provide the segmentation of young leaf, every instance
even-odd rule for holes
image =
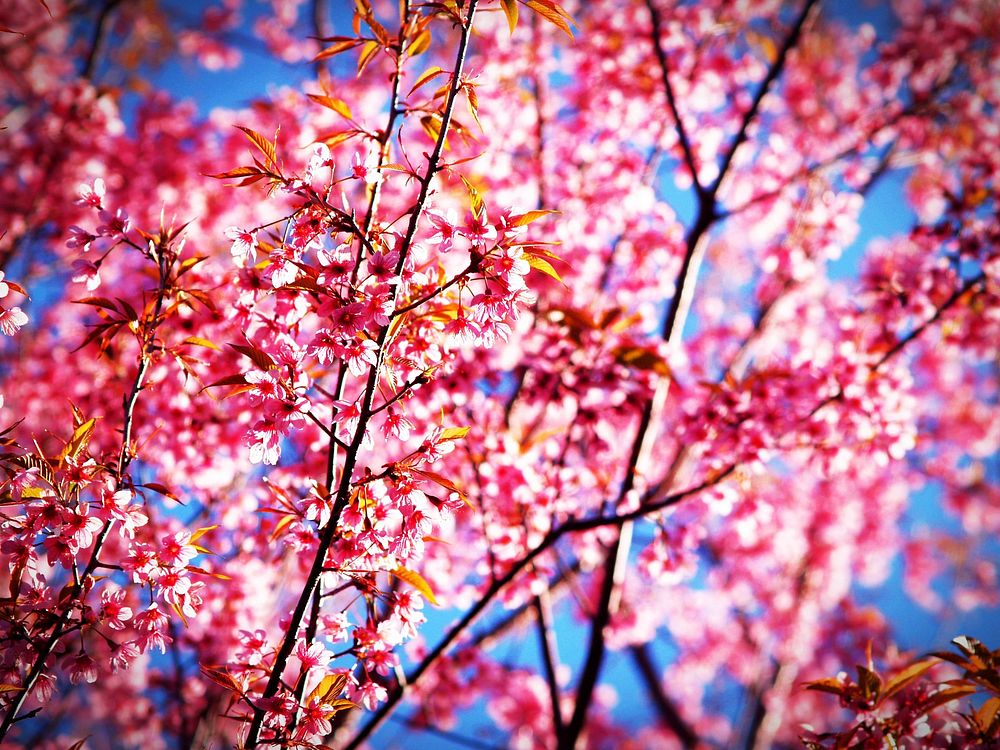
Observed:
[[[349,106],[342,100],[324,95],[306,94],[310,99],[336,112],[346,119],[353,120],[353,115]]]
[[[175,501],[180,502],[179,498],[167,487],[159,483],[149,482],[138,486],[147,489],[149,489]]]
[[[215,350],[216,351],[221,351],[221,348],[211,341],[200,337],[188,337],[181,343],[199,346]]]
[[[249,128],[237,125],[236,127],[243,132],[247,137],[264,155],[267,159],[270,166],[276,164],[276,152],[273,144],[267,140],[264,136]]]
[[[375,56],[381,48],[378,42],[374,41],[368,41],[363,48],[358,62],[357,71],[357,76],[360,76],[369,63],[373,60]]]
[[[329,58],[360,45],[364,43],[364,40],[351,38],[344,38],[331,46],[324,49],[315,56],[313,61],[316,62]]]
[[[208,532],[218,528],[218,524],[196,529],[191,535],[189,539],[189,543],[193,544],[195,542]]]
[[[441,129],[441,121],[439,116],[433,115],[425,115],[420,120],[422,127],[430,140],[436,143],[440,135]],[[445,142],[445,148],[448,148],[446,140]]]
[[[502,7],[507,19],[510,34],[513,35],[518,21],[518,9],[517,0],[501,0]]]
[[[232,578],[226,574],[209,571],[197,566],[192,565],[188,565],[184,568],[189,571],[221,580],[232,580]]]
[[[987,735],[991,734],[994,726],[1000,714],[1000,697],[991,697],[979,707],[974,714],[975,720],[978,725],[981,732]]]
[[[240,692],[241,689],[239,684],[226,670],[211,667],[201,666],[201,673],[207,677],[212,682],[231,692]]]
[[[511,225],[517,227],[524,226],[533,222],[550,214],[558,213],[558,211],[552,210],[532,210],[525,213],[511,217]]]
[[[393,575],[414,587],[421,593],[428,602],[435,606],[440,606],[433,591],[427,581],[417,572],[401,566],[396,568],[392,572]]]
[[[444,488],[461,496],[464,502],[466,500],[466,496],[463,490],[451,480],[436,472],[419,468],[411,467],[411,471],[432,481]]]
[[[264,177],[266,173],[261,171],[258,167],[252,166],[240,166],[225,172],[212,174],[207,174],[206,176],[217,179],[230,179],[242,177],[248,177],[254,182]],[[249,184],[246,179],[241,184]]]
[[[96,425],[96,418],[91,418],[77,427],[74,432],[71,438],[64,448],[59,457],[60,461],[67,459],[65,458],[75,459],[86,449]]]
[[[203,390],[209,388],[218,386],[239,385],[248,385],[244,374],[233,374],[235,375],[226,376],[204,386]]]
[[[120,305],[122,310],[125,315],[125,319],[129,321],[139,321],[139,314],[129,302],[120,297],[116,297],[116,298]]]
[[[572,39],[574,35],[568,22],[572,22],[572,17],[558,4],[549,0],[525,0],[524,4],[546,20],[555,25]]]
[[[267,352],[250,345],[242,345],[231,343],[227,344],[232,348],[251,359],[261,370],[266,370],[275,369],[277,365]]]
[[[549,276],[565,286],[565,283],[551,264],[547,261],[534,255],[526,254],[525,257],[530,267]]]
[[[117,307],[113,301],[102,297],[87,297],[73,302],[76,304],[82,304],[104,309],[117,313],[119,312]]]
[[[646,347],[638,346],[629,347],[623,346],[616,349],[614,353],[617,361],[626,366],[641,371],[651,371],[664,377],[671,377],[671,371],[665,359],[653,350]]]
[[[809,682],[805,684],[805,689],[830,693],[842,697],[845,695],[845,687],[838,678],[825,678],[818,680]]]
[[[423,53],[430,47],[432,41],[432,37],[428,28],[423,28],[416,36],[410,44],[406,51],[410,55],[414,57]]]
[[[955,686],[944,689],[933,694],[921,704],[921,709],[924,714],[928,713],[941,706],[976,692],[976,687],[972,685]]]
[[[419,88],[438,76],[447,73],[443,69],[438,66],[433,66],[422,73],[414,83],[409,92],[410,96]]]
[[[178,278],[195,266],[207,259],[207,256],[196,256],[185,259],[180,264],[176,275]]]
[[[270,536],[270,540],[273,542],[278,539],[289,525],[297,519],[297,517],[293,515],[283,515],[278,521]]]
[[[930,658],[914,663],[896,674],[885,684],[883,698],[889,698],[905,688],[922,675],[938,662],[936,659]]]
[[[334,674],[326,675],[314,689],[310,693],[305,703],[307,705],[311,703],[327,703],[332,699],[338,698],[344,690],[348,681],[347,674]]]

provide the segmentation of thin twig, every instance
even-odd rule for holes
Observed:
[[[669,65],[660,40],[662,21],[659,11],[652,0],[645,0],[645,4],[651,18],[652,28],[652,42],[660,73],[663,87],[674,122],[686,165],[691,175],[694,187],[700,196],[705,190],[698,177],[698,169],[691,142],[679,110],[674,90],[669,77]]]

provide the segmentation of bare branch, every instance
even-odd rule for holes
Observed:
[[[648,643],[631,647],[630,653],[646,688],[651,700],[658,710],[663,723],[673,731],[686,749],[695,747],[698,739],[696,733],[683,718],[664,690],[661,677],[654,663],[652,654]]]
[[[660,14],[653,0],[645,0],[645,4],[651,18],[652,28],[652,42],[659,69],[664,90],[672,116],[674,120],[679,142],[682,149],[685,164],[690,172],[695,189],[699,196],[703,194],[705,190],[698,177],[698,169],[691,142],[680,113],[674,90],[669,78],[669,65],[660,40],[662,22]]]

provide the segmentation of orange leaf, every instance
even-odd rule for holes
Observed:
[[[445,428],[441,433],[438,440],[454,440],[464,438],[470,430],[470,427],[453,427],[449,428]]]
[[[532,255],[525,255],[526,259],[530,267],[547,275],[559,282],[565,284],[557,272],[549,262],[539,257]]]
[[[349,106],[342,100],[331,97],[325,95],[307,94],[310,99],[336,112],[348,120],[352,120],[353,116]]]
[[[988,734],[995,723],[1000,713],[1000,697],[990,697],[975,713],[975,719],[980,729],[983,734]]]
[[[240,177],[254,176],[263,177],[264,173],[259,168],[251,166],[240,166],[225,172],[205,175],[217,179],[228,179]]]
[[[343,39],[330,47],[326,48],[316,55],[314,62],[323,60],[334,56],[363,43],[363,40],[355,39]]]
[[[265,370],[275,369],[277,365],[267,352],[253,346],[230,343],[227,345],[251,359],[260,369]]]
[[[276,152],[273,144],[267,140],[264,136],[249,128],[237,125],[236,127],[242,131],[247,137],[265,156],[271,165],[276,164]]]
[[[414,57],[423,53],[430,47],[432,41],[432,37],[428,28],[423,28],[416,36],[410,44],[406,51],[410,55]]]
[[[573,21],[572,17],[560,6],[556,3],[549,0],[525,0],[524,4],[548,21],[556,26],[571,38],[573,38],[573,33],[570,27],[569,23]]]
[[[414,587],[422,594],[428,602],[435,606],[440,606],[429,583],[418,573],[401,566],[391,571],[393,575]]]
[[[835,678],[824,678],[824,679],[813,681],[805,684],[805,689],[825,692],[834,694],[838,696],[843,696],[845,692],[845,688],[841,681]]]
[[[197,529],[190,535],[189,543],[194,543],[208,532],[218,528],[218,524],[210,526],[202,527]]]
[[[923,715],[936,708],[976,692],[976,687],[972,685],[956,686],[945,689],[938,692],[929,697],[921,706]]]
[[[518,13],[517,0],[501,0],[502,7],[507,19],[510,33],[512,35],[516,27],[518,20]]]
[[[552,210],[533,210],[522,214],[511,217],[511,224],[518,227],[527,225],[547,215],[559,212]]]
[[[363,48],[358,62],[357,71],[357,75],[360,76],[363,71],[372,60],[381,48],[377,41],[368,41]]]
[[[87,446],[96,426],[96,418],[91,418],[77,427],[69,441],[60,454],[59,459],[61,461],[67,458],[76,459]]]
[[[211,341],[200,337],[188,337],[181,343],[199,346],[212,349],[216,351],[221,351],[220,347]]]
[[[437,76],[447,72],[438,66],[433,66],[420,75],[411,88],[408,94],[412,94],[417,89],[425,84]]]
[[[331,674],[324,677],[316,687],[311,692],[306,700],[306,705],[314,702],[319,703],[327,703],[332,699],[338,698],[345,688],[348,681],[347,674]]]
[[[465,494],[457,484],[437,472],[416,468],[410,468],[411,471],[432,481],[444,488],[461,496],[465,500]]]

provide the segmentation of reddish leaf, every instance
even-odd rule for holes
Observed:
[[[549,0],[525,0],[525,5],[530,8],[543,18],[556,26],[571,38],[573,38],[573,33],[569,24],[573,19],[563,8],[556,3]]]
[[[251,345],[244,345],[229,343],[228,345],[253,361],[260,369],[265,370],[275,369],[277,365],[269,354],[258,348]]]
[[[327,59],[362,44],[365,40],[350,38],[346,38],[324,49],[314,57],[314,62]]]
[[[247,127],[237,125],[236,127],[243,132],[247,137],[264,155],[267,159],[269,165],[274,165],[276,162],[276,154],[274,145],[270,142],[261,134]]]
[[[932,658],[919,661],[909,666],[896,674],[886,682],[884,689],[883,698],[889,698],[905,688],[912,683],[938,662]]]
[[[924,701],[921,707],[922,713],[926,714],[938,707],[972,694],[976,692],[977,688],[971,684],[964,686],[956,686],[944,689],[934,694]]]

